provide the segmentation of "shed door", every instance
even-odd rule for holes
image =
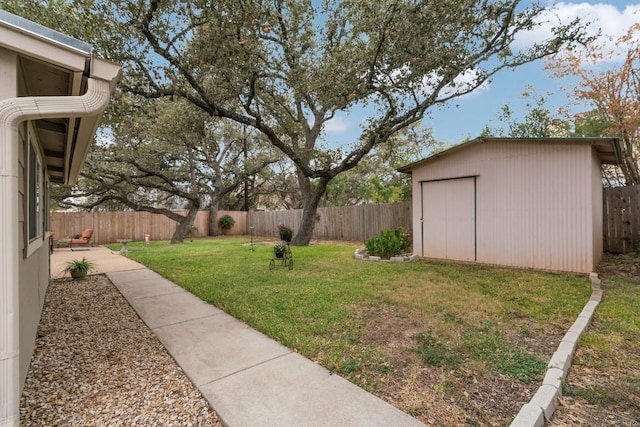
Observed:
[[[466,178],[426,182],[422,182],[423,226],[423,256],[432,258],[476,261],[475,177]]]

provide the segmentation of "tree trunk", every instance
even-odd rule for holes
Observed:
[[[625,177],[626,185],[640,185],[640,170],[633,157],[633,143],[625,136],[622,143],[623,147],[622,148],[623,153],[622,155],[621,168]]]
[[[178,226],[171,239],[170,243],[173,244],[178,243],[182,243],[193,226],[198,210],[197,206],[190,207],[186,216],[180,221]]]
[[[214,237],[219,236],[218,229],[217,217],[218,215],[218,202],[216,198],[214,201],[214,197],[212,194],[211,199],[212,199],[211,204],[209,208],[209,231],[208,235]]]
[[[308,246],[311,240],[316,222],[315,221],[316,214],[320,199],[326,190],[328,179],[322,177],[318,182],[318,184],[314,189],[309,178],[304,176],[298,172],[298,177],[302,193],[303,203],[303,214],[300,228],[290,244],[300,246]]]

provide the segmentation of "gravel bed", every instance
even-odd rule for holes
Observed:
[[[20,426],[80,425],[88,426],[222,426],[216,414],[155,336],[147,327],[106,276],[96,275],[77,281],[66,279],[54,280],[50,282],[38,331],[36,346],[20,402]]]

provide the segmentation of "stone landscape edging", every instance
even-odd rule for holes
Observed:
[[[415,254],[391,257],[388,259],[384,259],[378,256],[368,256],[366,248],[357,248],[354,254],[354,258],[361,260],[373,261],[382,262],[411,262],[420,259],[420,256]]]
[[[551,358],[543,383],[529,403],[524,405],[510,425],[510,427],[543,427],[546,421],[550,420],[556,408],[557,401],[562,393],[562,382],[566,377],[580,337],[590,324],[596,309],[602,299],[603,293],[601,286],[601,281],[596,273],[590,273],[589,277],[592,287],[592,295],[574,323],[562,339],[558,348]]]

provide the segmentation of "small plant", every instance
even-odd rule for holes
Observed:
[[[409,232],[403,228],[394,228],[396,229],[384,230],[377,236],[370,239],[365,242],[365,246],[369,255],[379,256],[383,258],[388,258],[400,255],[408,251],[411,244]]]
[[[277,244],[275,244],[273,248],[274,254],[276,258],[283,258],[287,248],[286,245],[279,243]]]
[[[417,343],[415,350],[419,353],[422,360],[428,365],[438,367],[445,367],[450,369],[454,369],[458,367],[460,363],[460,357],[458,353],[455,349],[449,347],[430,334],[426,333],[420,333],[414,337]]]
[[[219,219],[219,223],[220,227],[224,230],[228,230],[232,228],[235,224],[235,221],[231,215],[225,214]]]
[[[357,360],[350,358],[349,359],[341,362],[339,370],[341,374],[347,375],[360,370],[361,369],[360,364]]]
[[[516,350],[511,353],[507,353],[501,360],[498,360],[495,366],[495,370],[499,373],[508,375],[513,378],[518,380],[523,383],[532,383],[540,380],[544,374],[547,366],[545,362],[538,357],[519,350]]]
[[[286,242],[290,242],[292,238],[293,234],[293,229],[283,224],[279,224],[278,226],[280,239]]]
[[[90,272],[95,270],[95,265],[92,261],[87,259],[84,257],[81,259],[74,259],[67,262],[63,271],[63,273],[69,273],[73,279],[84,278]]]

